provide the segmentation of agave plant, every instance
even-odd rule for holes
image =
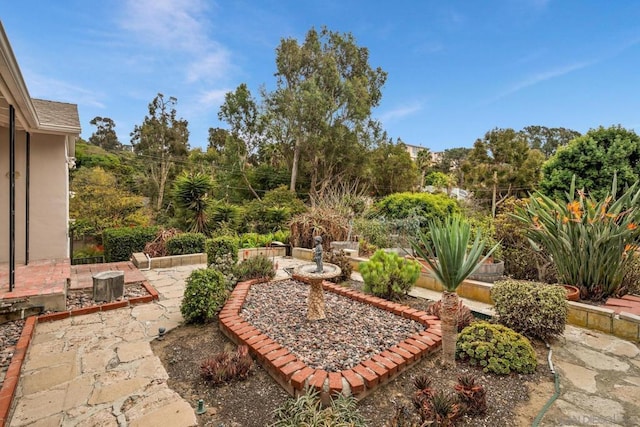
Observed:
[[[459,302],[456,290],[465,279],[475,272],[479,265],[489,257],[498,246],[493,247],[483,255],[485,244],[479,231],[476,234],[473,244],[469,245],[471,237],[471,228],[468,222],[458,216],[451,216],[443,221],[429,221],[429,236],[419,234],[419,240],[411,242],[415,252],[429,264],[433,276],[443,286],[442,305],[440,317],[442,324],[442,337],[443,363],[455,366],[455,356],[457,333],[457,315],[459,307]]]
[[[458,382],[454,387],[456,393],[467,414],[472,415],[478,415],[483,414],[487,411],[486,396],[486,390],[481,384],[477,383],[476,378],[472,375],[462,375],[458,377]]]

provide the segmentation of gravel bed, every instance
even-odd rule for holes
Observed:
[[[307,321],[307,297],[310,285],[292,280],[253,285],[240,313],[242,317],[288,350],[311,368],[334,372],[351,368],[373,355],[385,350],[415,333],[426,330],[424,326],[419,323],[333,293],[324,291],[326,319],[319,321]]]
[[[93,288],[86,288],[79,290],[75,290],[67,292],[66,309],[69,310],[97,305],[105,304],[105,302],[97,302],[93,300]],[[130,298],[148,295],[148,292],[141,282],[135,282],[133,283],[125,284],[124,289],[124,294],[122,298],[117,299],[117,301],[126,300]]]
[[[0,388],[1,388],[7,371],[14,353],[16,345],[21,335],[25,320],[15,320],[0,324]]]

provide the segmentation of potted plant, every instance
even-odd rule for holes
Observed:
[[[483,257],[485,242],[482,238],[480,232],[476,231],[474,241],[470,246],[471,236],[471,228],[468,222],[458,216],[452,216],[442,221],[430,221],[429,226],[429,239],[423,234],[419,234],[419,240],[411,242],[415,252],[429,264],[433,276],[443,287],[441,316],[443,360],[445,364],[455,365],[455,356],[457,333],[457,314],[459,303],[456,291],[460,284],[472,274],[496,249],[497,245],[493,246]]]

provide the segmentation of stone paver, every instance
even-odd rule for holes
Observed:
[[[196,414],[190,404],[167,386],[168,375],[161,362],[152,352],[150,342],[157,337],[159,326],[169,330],[179,325],[182,320],[179,309],[184,289],[184,280],[193,269],[206,267],[198,265],[164,270],[155,270],[142,272],[152,284],[159,281],[163,285],[157,288],[160,294],[160,301],[111,311],[90,314],[37,325],[22,371],[16,394],[10,426],[58,426],[62,425],[87,426],[197,426]]]
[[[146,271],[141,272],[160,294],[160,300],[152,303],[37,325],[25,362],[16,394],[10,426],[172,426],[190,426],[198,424],[193,407],[167,386],[167,373],[160,361],[151,351],[150,342],[157,337],[159,326],[170,330],[182,322],[179,308],[184,289],[184,280],[193,269],[205,267],[198,265]],[[594,331],[568,326],[563,337],[552,344],[552,360],[560,378],[560,396],[543,415],[540,426],[633,426],[640,425],[640,349],[637,344]],[[283,268],[294,267],[304,261],[279,257],[276,280],[290,277]],[[437,300],[441,293],[415,288],[411,295]],[[492,306],[465,300],[476,311],[491,313]],[[361,276],[354,271],[354,278],[361,280]]]

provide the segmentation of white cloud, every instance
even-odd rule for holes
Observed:
[[[80,86],[71,84],[67,82],[44,76],[27,72],[25,80],[28,81],[28,89],[32,97],[63,102],[68,102],[84,106],[99,108],[105,108],[105,104],[100,99],[104,97],[104,94],[91,91]]]
[[[538,84],[545,81],[559,77],[592,65],[599,61],[588,61],[584,62],[580,62],[538,73],[530,76],[512,85],[504,91],[483,104],[490,104],[498,100],[527,88]]]
[[[183,71],[186,83],[195,83],[201,81],[208,81],[226,76],[231,68],[230,52],[210,36],[213,24],[207,16],[210,6],[206,0],[127,0],[124,12],[119,22],[120,26],[137,39],[139,46],[146,50],[159,48],[170,52],[174,57],[174,63]]]
[[[391,110],[385,112],[380,115],[380,120],[383,122],[389,122],[403,118],[417,112],[421,109],[421,105],[418,103],[413,103],[408,105],[402,105]]]
[[[187,82],[192,83],[199,80],[224,77],[229,68],[229,54],[224,50],[219,50],[211,53],[191,63],[187,67]]]
[[[201,93],[198,99],[198,104],[204,107],[210,107],[217,106],[221,105],[224,101],[225,94],[231,91],[231,89],[214,89]]]

